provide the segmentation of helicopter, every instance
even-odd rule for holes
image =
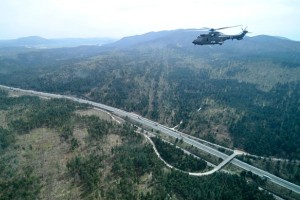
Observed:
[[[195,45],[213,45],[217,44],[221,45],[223,44],[225,40],[232,39],[242,40],[244,36],[248,33],[250,33],[246,30],[247,28],[247,26],[244,30],[242,27],[242,31],[240,34],[234,35],[226,35],[218,31],[219,30],[236,27],[241,26],[243,25],[238,25],[236,26],[232,26],[219,28],[213,29],[215,28],[209,28],[195,29],[199,31],[205,30],[209,30],[210,31],[206,34],[200,34],[192,43]]]

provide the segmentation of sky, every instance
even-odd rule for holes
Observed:
[[[227,26],[242,25],[252,32],[251,36],[263,34],[268,35],[286,37],[290,39],[300,41],[300,0],[184,0],[0,0],[0,39],[12,39],[29,36],[40,36],[46,38],[64,38],[109,37],[118,39],[126,36],[137,35],[153,31],[181,29],[209,27],[217,28]],[[233,34],[241,32],[241,28],[226,29],[221,31],[226,34]]]

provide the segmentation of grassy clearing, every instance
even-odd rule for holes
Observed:
[[[100,109],[90,109],[86,110],[79,110],[75,111],[75,113],[80,115],[81,116],[93,116],[93,115],[98,117],[103,120],[110,121],[112,121],[112,118],[107,112],[99,110]]]

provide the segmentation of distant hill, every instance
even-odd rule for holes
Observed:
[[[150,32],[145,34],[126,37],[123,38],[113,43],[106,45],[110,47],[123,48],[131,48],[140,46],[145,45],[153,46],[162,47],[169,45],[173,45],[190,46],[192,41],[199,33],[198,31],[189,30],[185,29],[180,29],[176,30],[163,31],[155,32]]]
[[[144,34],[125,37],[113,43],[109,44],[105,46],[120,48],[129,48],[138,47],[143,45],[156,46],[161,47],[170,45],[173,46],[185,47],[189,48],[193,47],[192,41],[199,35],[206,32],[200,32],[196,30],[192,29],[180,29],[176,30],[163,31],[155,32],[151,32]],[[288,39],[283,37],[262,35],[251,37],[246,36],[243,41],[232,40],[234,41],[228,40],[224,43],[221,47],[226,46],[230,46],[231,49],[234,44],[236,48],[244,45],[246,40],[247,46],[251,42],[259,42],[261,47],[262,46],[271,42],[276,45],[276,43],[285,44],[289,45],[294,43],[299,44],[300,42],[294,41]],[[215,45],[218,46],[220,45]]]
[[[0,48],[3,47],[17,47],[38,48],[40,49],[45,48],[49,48],[68,47],[73,47],[85,45],[97,45],[99,46],[105,44],[110,43],[115,41],[115,39],[109,38],[71,38],[51,39],[47,39],[37,36],[31,36],[27,37],[24,37],[16,39],[8,40],[0,40]]]

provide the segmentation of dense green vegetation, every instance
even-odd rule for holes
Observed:
[[[35,105],[29,111],[24,117],[10,122],[9,126],[16,132],[20,134],[26,133],[32,129],[40,127],[57,128],[61,129],[63,135],[67,132],[71,132],[68,127],[64,127],[64,124],[68,124],[71,117],[71,112],[75,110],[75,106],[70,102],[61,107],[63,101],[59,100],[53,100],[45,103],[41,103],[38,99]]]
[[[278,155],[282,157],[293,158],[299,158],[300,152],[299,145],[296,144],[300,142],[299,134],[300,128],[299,124],[300,120],[300,110],[297,108],[300,95],[299,90],[300,84],[290,84],[286,85],[281,85],[264,96],[267,102],[271,105],[262,107],[253,105],[248,109],[247,115],[244,116],[239,123],[230,126],[230,130],[236,141],[237,146],[243,147],[248,151],[260,155],[264,152],[268,155]],[[285,96],[285,98],[280,97],[279,95]],[[291,92],[291,95],[286,94]]]
[[[80,182],[83,186],[83,189],[85,193],[84,196],[86,196],[90,193],[94,191],[99,189],[101,185],[100,184],[100,174],[101,161],[103,160],[100,155],[91,154],[87,157],[77,156],[71,160],[67,163],[67,167],[70,174],[70,176],[79,178]]]
[[[29,200],[38,198],[41,187],[39,178],[38,177],[34,175],[33,170],[29,167],[24,167],[20,169],[17,169],[13,168],[7,164],[11,162],[10,158],[5,157],[1,156],[0,161],[0,199],[6,200],[17,199],[25,199]]]
[[[161,156],[166,162],[175,167],[179,169],[187,172],[191,172],[200,171],[205,169],[207,165],[205,161],[196,158],[191,155],[188,155],[184,153],[184,151],[171,144],[167,143],[156,137],[152,139],[157,149]]]
[[[100,140],[104,137],[103,136],[107,134],[107,133],[116,132],[118,131],[118,129],[113,123],[109,123],[99,119],[98,117],[92,116],[86,119],[85,120],[88,125],[88,132],[91,139],[92,140]]]
[[[1,127],[0,128],[0,152],[9,146],[14,143],[15,139],[14,134],[10,131]]]
[[[176,194],[180,195],[182,199],[250,199],[267,199],[272,198],[271,196],[266,194],[258,193],[255,185],[247,185],[246,180],[234,175],[233,176],[229,176],[225,174],[216,174],[208,177],[202,178],[189,176],[178,172],[173,171],[169,174],[162,180],[163,184],[167,186],[165,192],[173,192]]]

